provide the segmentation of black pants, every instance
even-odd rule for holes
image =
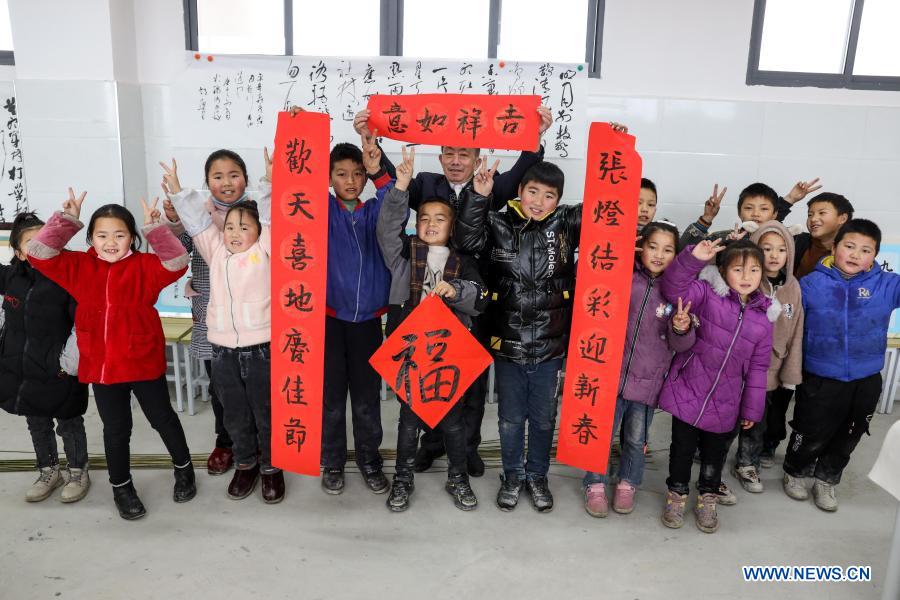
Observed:
[[[449,466],[448,471],[448,477],[466,476],[466,450],[465,427],[463,419],[464,410],[461,401],[455,404],[433,431],[441,432],[443,443],[447,450]],[[412,482],[414,474],[414,465],[419,431],[428,428],[405,402],[401,402],[398,430],[396,469],[396,478]]]
[[[104,447],[108,468],[110,483],[117,486],[130,481],[130,439],[133,426],[130,397],[133,391],[144,414],[154,430],[158,432],[176,466],[183,466],[190,463],[191,459],[183,428],[177,415],[171,405],[166,377],[162,375],[158,379],[107,385],[93,383],[96,405],[103,424]]]
[[[720,486],[722,469],[728,446],[733,437],[733,432],[713,433],[701,430],[673,416],[669,464],[669,476],[666,482],[669,489],[679,494],[688,494],[694,453],[699,447],[701,462],[698,487],[699,493],[715,493]]]
[[[216,445],[217,448],[231,448],[234,444],[226,429],[224,421],[224,407],[219,399],[215,389],[215,381],[212,371],[211,360],[204,360],[203,362],[209,381],[208,392],[210,396],[210,400],[214,414],[215,421]]]
[[[810,373],[804,373],[804,383],[798,387],[792,423],[792,432],[784,463],[784,472],[796,477],[808,476],[811,472],[818,480],[835,485],[840,483],[842,472],[849,462],[851,454],[864,433],[868,433],[870,421],[877,405],[882,387],[881,373],[848,382],[816,376]]]
[[[773,455],[780,442],[787,438],[786,418],[790,401],[795,391],[780,387],[766,395],[766,428],[764,434],[763,451]]]
[[[383,436],[380,411],[381,378],[369,363],[369,359],[383,342],[381,318],[355,323],[341,320],[327,316],[325,331],[325,366],[322,447],[321,462],[323,468],[343,469],[347,459],[347,437],[346,426],[347,396],[349,390],[356,462],[362,473],[370,473],[382,469],[383,461],[379,449]]]
[[[758,472],[760,466],[760,456],[763,450],[764,444],[764,438],[768,424],[767,418],[772,397],[777,390],[766,393],[766,406],[763,418],[748,429],[740,428],[739,422],[738,449],[736,455],[736,464],[738,467],[755,466]]]
[[[219,397],[223,400],[225,426],[232,435],[235,463],[239,469],[250,469],[258,463],[265,474],[277,471],[271,464],[271,396],[270,343],[265,343],[249,347],[229,348],[213,345],[212,367]]]

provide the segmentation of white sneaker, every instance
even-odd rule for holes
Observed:
[[[39,502],[44,500],[50,496],[57,487],[61,486],[64,482],[59,469],[59,465],[42,468],[38,478],[26,492],[26,501],[31,502]]]
[[[804,501],[809,498],[809,493],[804,484],[802,478],[794,477],[785,472],[783,479],[783,488],[787,496],[795,500]]]
[[[66,503],[71,503],[79,501],[86,496],[91,484],[87,468],[81,469],[69,468],[67,481],[61,493],[61,502]]]
[[[814,501],[817,507],[824,511],[833,512],[838,509],[838,502],[835,495],[835,486],[820,480],[816,479],[813,486],[813,493]]]
[[[753,493],[760,493],[764,491],[764,487],[759,477],[757,470],[752,464],[748,466],[735,466],[733,472],[734,476],[738,479],[743,488],[747,491]]]

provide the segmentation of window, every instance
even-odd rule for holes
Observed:
[[[196,7],[198,30],[198,49],[203,52],[214,54],[270,54],[283,55],[285,51],[285,38],[277,33],[284,33],[284,21],[285,13],[283,0],[196,0]]]
[[[585,43],[588,26],[588,4],[583,0],[555,0],[551,3],[541,0],[503,0],[501,7],[497,57],[526,61],[585,62]]]
[[[11,23],[9,15],[8,0],[0,0],[0,64],[10,65],[14,64],[13,43],[11,29]]]
[[[900,90],[900,39],[895,34],[896,25],[900,20],[900,4],[895,0],[756,0],[752,29],[747,85],[842,87],[856,89]]]
[[[336,0],[328,2],[304,2],[302,10],[293,10],[293,20],[292,37],[293,41],[292,54],[322,56],[365,56],[380,55],[380,3],[376,0]],[[297,2],[294,8],[300,8]]]
[[[485,60],[489,55],[489,2],[482,0],[453,0],[447,3],[436,3],[432,0],[403,0],[403,26],[402,47],[403,55],[407,57],[473,59]]]

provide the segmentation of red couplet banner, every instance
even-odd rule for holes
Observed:
[[[370,130],[390,139],[429,145],[535,151],[538,147],[540,135],[540,117],[537,111],[541,99],[540,95],[422,94],[418,95],[374,95],[369,99],[367,108],[370,112],[368,124]]]
[[[642,163],[635,149],[635,137],[616,132],[607,123],[592,123],[589,134],[582,224],[573,316],[559,426],[557,460],[571,466],[593,472],[606,472],[629,308]]]
[[[436,427],[474,381],[491,364],[491,357],[439,297],[431,295],[420,302],[370,359],[370,363],[392,388],[401,400],[407,403],[416,415],[432,428]]]
[[[293,117],[283,111],[278,116],[273,157],[272,226],[271,323],[272,327],[271,352],[272,464],[287,471],[314,476],[320,475],[326,293],[330,123],[328,114],[303,112]]]

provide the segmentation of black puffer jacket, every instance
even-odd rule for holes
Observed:
[[[13,258],[10,265],[0,265],[0,291],[3,295],[2,309],[5,317],[0,338],[0,407],[9,412],[22,415],[69,418],[85,414],[88,401],[88,388],[74,377],[61,372],[59,357],[73,328],[76,303],[66,291],[31,267],[28,263]]]
[[[490,329],[492,351],[496,357],[524,364],[534,364],[565,356],[570,330],[576,270],[575,253],[579,242],[582,205],[561,205],[555,211],[539,221],[524,217],[518,200],[509,201],[504,212],[489,211],[489,200],[470,190],[465,190],[469,197],[461,201],[454,234],[455,245],[463,252],[481,254],[488,262],[487,283],[492,300],[485,315]]]

